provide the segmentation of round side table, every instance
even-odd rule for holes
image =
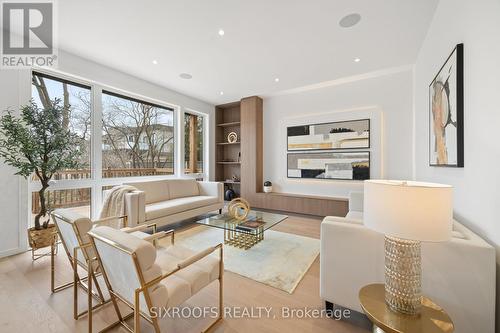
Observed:
[[[383,332],[388,333],[452,333],[454,330],[453,322],[444,310],[427,298],[423,296],[421,313],[417,316],[411,316],[394,312],[385,304],[385,291],[384,284],[370,284],[362,288],[359,292],[359,299],[363,310],[373,324],[373,333],[379,333]]]

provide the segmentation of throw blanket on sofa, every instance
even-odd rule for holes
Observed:
[[[104,201],[100,214],[100,219],[116,216],[121,216],[125,215],[125,195],[130,192],[138,190],[135,187],[127,185],[121,185],[112,188],[108,193]],[[117,224],[115,223],[108,224],[112,227],[119,228],[123,227],[123,221],[120,219]]]

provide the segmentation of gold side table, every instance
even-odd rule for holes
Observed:
[[[370,284],[362,288],[359,292],[359,299],[363,310],[373,324],[373,333],[380,333],[452,333],[454,330],[453,322],[445,311],[429,299],[423,296],[421,313],[417,316],[413,316],[397,313],[391,310],[385,303],[385,291],[384,284]]]

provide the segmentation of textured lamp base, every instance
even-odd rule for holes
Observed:
[[[421,246],[419,241],[414,241],[385,236],[385,300],[389,307],[394,311],[410,315],[418,315],[420,312],[422,299],[421,290]]]

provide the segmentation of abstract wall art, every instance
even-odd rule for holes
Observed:
[[[323,152],[301,153],[288,153],[287,160],[287,172],[288,178],[338,179],[345,180],[363,180],[370,179],[370,151],[357,151],[355,152]]]
[[[464,131],[463,126],[464,98],[463,89],[464,84],[463,79],[463,44],[458,44],[439,71],[429,86],[429,166],[464,167]]]
[[[344,149],[363,148],[370,148],[370,119],[363,119],[361,120],[334,122],[287,127],[287,151],[316,150]]]

